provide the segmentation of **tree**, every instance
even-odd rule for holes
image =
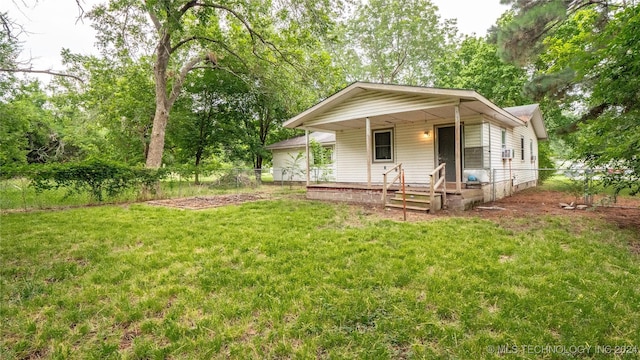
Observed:
[[[177,160],[182,163],[191,163],[195,168],[195,184],[199,183],[200,168],[203,162],[225,144],[225,135],[229,135],[224,128],[225,124],[237,122],[241,115],[235,106],[235,99],[242,96],[246,93],[246,85],[237,77],[229,73],[216,71],[209,69],[197,70],[185,86],[185,95],[177,102],[173,119],[167,128],[168,142],[173,146],[173,150]]]
[[[283,122],[312,103],[319,96],[314,91],[298,83],[294,76],[278,77],[268,73],[262,73],[263,77],[255,79],[247,85],[246,92],[237,98],[232,106],[236,111],[231,113],[237,116],[225,117],[226,140],[226,146],[236,159],[241,159],[252,166],[255,171],[256,180],[260,181],[262,168],[264,160],[269,158],[271,154],[266,148],[267,143],[281,140],[284,133],[288,135],[291,133],[279,131]]]
[[[20,80],[14,83],[14,88],[0,104],[0,116],[2,120],[0,128],[0,164],[5,165],[31,163],[43,163],[68,160],[77,157],[78,148],[65,136],[66,130],[55,115],[49,96],[43,91],[38,81],[24,81]]]
[[[489,43],[483,39],[472,37],[467,37],[458,45],[457,49],[447,54],[434,68],[435,76],[435,86],[456,88],[471,89],[475,90],[501,107],[521,105],[531,101],[523,93],[527,78],[526,70],[505,62],[499,57],[496,45]]]
[[[371,81],[386,83],[398,83],[414,85],[427,85],[432,83],[433,79],[431,70],[436,61],[441,57],[453,40],[456,30],[453,22],[449,21],[442,22],[437,13],[437,8],[428,0],[372,0],[360,4],[342,30],[343,46],[337,48],[334,52],[350,80]]]
[[[575,114],[571,122],[560,124],[557,132],[565,137],[573,147],[573,156],[595,167],[608,167],[623,168],[624,176],[617,176],[621,171],[614,171],[606,178],[619,189],[630,187],[633,193],[640,192],[640,169],[637,152],[638,144],[640,101],[640,83],[637,76],[640,70],[640,57],[637,50],[640,46],[640,6],[633,2],[595,1],[548,2],[547,1],[512,2],[515,15],[513,21],[500,29],[498,37],[505,58],[522,63],[530,63],[534,72],[534,78],[527,86],[528,92],[537,99],[560,102],[562,108]]]
[[[291,64],[295,63],[298,48],[285,49],[278,45],[294,40],[300,42],[319,34],[326,29],[330,22],[331,2],[301,1],[277,3],[265,1],[255,1],[240,3],[227,1],[195,0],[172,1],[166,0],[149,0],[142,3],[131,0],[112,0],[108,6],[100,6],[92,11],[91,15],[102,35],[101,40],[102,45],[111,44],[121,53],[126,55],[134,53],[126,45],[133,45],[128,42],[130,36],[140,40],[135,45],[152,43],[154,48],[155,113],[146,163],[147,167],[158,168],[162,162],[166,128],[171,110],[182,89],[188,73],[195,68],[205,66],[233,71],[225,62],[225,57],[234,57],[241,62],[247,59],[239,56],[239,49],[249,48],[252,55],[267,62],[273,62],[279,59]],[[144,28],[149,24],[143,20],[147,15],[153,27],[153,38],[145,37]],[[283,63],[281,70],[287,71]]]
[[[154,111],[154,99],[152,71],[152,61],[148,56],[135,59],[124,57],[117,59],[73,54],[63,49],[62,56],[68,72],[83,79],[82,84],[66,78],[55,79],[56,90],[53,98],[57,104],[58,108],[73,112],[67,116],[70,125],[85,132],[93,138],[93,144],[87,146],[94,147],[104,157],[132,164],[144,163],[147,155]]]

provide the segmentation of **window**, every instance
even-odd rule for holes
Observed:
[[[393,162],[393,131],[390,129],[386,130],[378,130],[373,132],[374,161],[387,162]]]
[[[506,131],[505,129],[501,129],[501,140],[502,150],[506,150]]]
[[[525,140],[523,136],[521,136],[521,160],[523,160],[524,162],[525,156]]]
[[[534,155],[533,144],[533,142],[531,138],[530,140],[530,154],[531,160],[533,163],[536,159],[536,155]]]

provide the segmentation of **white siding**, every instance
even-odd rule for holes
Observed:
[[[396,150],[397,162],[402,163],[405,170],[405,181],[409,184],[425,184],[429,182],[429,175],[434,167],[434,131],[432,127],[426,127],[423,122],[418,124],[410,124],[397,127],[396,136],[397,145]],[[431,135],[428,139],[424,135],[424,131],[429,131]],[[382,173],[386,170],[382,169],[377,175],[382,179]]]
[[[336,157],[336,182],[366,182],[367,170],[366,165],[367,157],[365,133],[365,129],[353,129],[355,130],[341,131],[336,132],[336,145],[335,149]]]
[[[304,124],[311,127],[316,124],[353,119],[358,119],[393,113],[398,113],[431,108],[438,106],[454,104],[454,99],[438,97],[426,98],[422,96],[394,93],[390,93],[371,91],[367,91],[350,99],[342,104],[337,105],[323,114],[318,115],[315,119]]]
[[[394,129],[394,154],[395,162],[372,162],[372,183],[379,184],[383,182],[383,173],[394,167],[397,163],[402,163],[405,170],[405,181],[410,184],[426,184],[429,180],[429,175],[433,168],[434,159],[433,134],[433,126],[426,126],[423,122],[414,124],[398,124]],[[364,128],[352,130],[338,131],[336,135],[336,182],[366,182],[367,164],[366,145],[365,132]],[[431,137],[427,139],[424,135],[424,131],[430,131]]]
[[[485,123],[473,123],[464,125],[464,137],[465,147],[476,147],[480,146],[484,148],[483,169],[470,169],[463,172],[464,181],[469,173],[480,177],[482,182],[489,182],[494,174],[497,182],[508,181],[511,175],[515,185],[537,179],[537,172],[533,170],[537,168],[537,140],[531,126],[527,127],[505,128],[485,117]],[[434,126],[430,123],[407,123],[394,126],[394,162],[372,162],[372,183],[381,184],[383,180],[382,174],[397,164],[402,163],[405,170],[406,183],[411,184],[426,184],[429,180],[429,174],[434,167]],[[367,179],[367,157],[365,133],[364,129],[337,131],[335,154],[336,159],[335,178],[337,182],[352,182],[365,183]],[[504,128],[506,132],[506,147],[515,151],[514,159],[502,161],[502,149],[501,132]],[[525,136],[525,161],[520,160],[520,135]],[[531,162],[530,139],[533,145],[535,161]],[[424,131],[430,131],[431,138],[424,137]]]
[[[537,140],[532,126],[529,123],[529,126],[523,126],[515,128],[514,129],[515,154],[512,166],[517,169],[514,181],[514,185],[531,181],[537,180],[537,171],[533,170],[538,168],[537,151]],[[521,137],[524,138],[524,159],[521,158]],[[531,154],[529,142],[533,139],[533,146],[534,154]],[[531,156],[535,156],[535,161],[531,161]]]
[[[491,168],[491,134],[490,132],[491,126],[488,122],[482,123],[482,132],[484,152],[484,168],[487,169]]]
[[[521,126],[510,129],[502,127],[494,123],[490,123],[491,145],[491,167],[495,176],[495,182],[507,181],[510,177],[514,179],[514,185],[538,179],[537,178],[537,171],[533,170],[538,168],[537,155],[538,150],[537,139],[533,130],[532,126]],[[514,156],[512,160],[502,160],[502,149],[501,130],[506,129],[507,140],[506,147],[514,150]],[[521,135],[525,138],[525,159],[521,161],[520,144]],[[534,154],[531,154],[529,147],[529,141],[532,141]],[[536,160],[531,162],[531,155],[536,156]]]
[[[306,181],[306,161],[305,148],[296,148],[292,149],[277,149],[272,151],[272,169],[274,181]],[[311,182],[322,181],[335,181],[335,162],[325,169],[311,169]],[[295,160],[299,153],[301,156],[297,162]]]
[[[289,149],[273,150],[272,153],[273,154],[272,161],[274,181],[290,181],[288,180],[297,181],[306,181],[306,176],[304,172],[306,168],[306,163],[305,148],[298,148],[294,149]],[[294,175],[291,171],[283,173],[283,169],[290,168],[294,165],[294,160],[299,153],[303,154],[296,164],[300,171],[293,171],[299,173]]]

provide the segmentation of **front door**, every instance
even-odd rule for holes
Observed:
[[[447,182],[455,182],[456,180],[455,144],[455,126],[448,126],[446,127],[437,127],[437,161],[438,165],[445,163],[446,179]]]

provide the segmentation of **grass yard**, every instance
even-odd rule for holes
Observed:
[[[200,211],[186,211],[139,204],[82,208],[60,211],[3,214],[0,218],[1,261],[0,358],[144,359],[149,358],[195,359],[238,358],[462,358],[637,358],[640,345],[640,256],[629,251],[628,242],[638,241],[638,234],[589,218],[540,217],[519,219],[521,226],[503,228],[493,222],[474,218],[439,218],[426,222],[402,223],[378,219],[348,206],[291,199],[263,201]],[[570,354],[544,353],[524,346],[558,346],[583,352]],[[509,346],[510,354],[498,354],[498,346]],[[627,353],[612,355],[615,346]],[[591,346],[590,350],[570,346]]]
[[[51,209],[99,204],[96,200],[91,198],[89,192],[71,192],[65,188],[44,191],[39,193],[31,186],[29,180],[23,179],[13,179],[9,180],[0,180],[0,211],[7,210],[16,210]],[[205,182],[201,185],[195,185],[190,181],[167,180],[161,182],[161,189],[160,194],[146,195],[162,199],[225,194],[241,192],[245,192],[253,187],[238,186],[224,186],[209,182]],[[126,203],[141,200],[141,195],[137,189],[130,189],[117,196],[107,198],[103,203],[109,204]],[[264,187],[256,187],[256,191]],[[269,176],[264,177],[269,181]],[[284,189],[285,185],[279,187]],[[273,179],[271,176],[271,184]]]

